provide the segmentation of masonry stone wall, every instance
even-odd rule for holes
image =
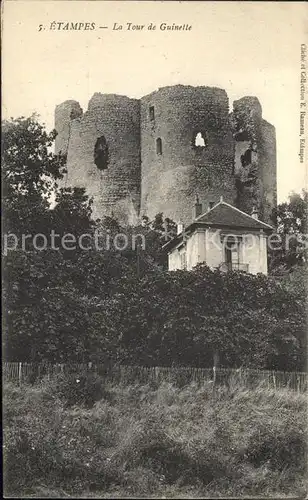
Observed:
[[[258,210],[260,218],[266,222],[270,223],[272,222],[270,218],[272,210],[276,205],[277,201],[276,156],[276,145],[275,128],[262,118],[262,110],[261,105],[256,97],[247,96],[234,102],[233,107],[233,112],[230,116],[230,121],[233,131],[235,142],[235,157],[234,162],[235,168],[234,173],[237,193],[236,206],[246,212],[251,213],[254,207]]]
[[[262,192],[260,216],[265,221],[271,224],[274,222],[271,218],[272,210],[277,204],[277,179],[276,172],[277,168],[276,163],[276,132],[274,126],[263,119],[261,123],[259,149],[259,154],[260,168],[259,173],[262,186]]]
[[[211,201],[218,202],[221,195],[232,204],[235,197],[235,190],[233,174],[234,142],[228,120],[228,98],[225,91],[217,88],[184,86],[178,85],[160,89],[141,99],[141,162],[142,168],[141,213],[152,217],[160,211],[176,221],[191,222],[193,205],[197,194],[205,207]],[[161,154],[156,150],[156,140],[161,138],[162,146]],[[204,142],[204,146],[195,144],[198,133]]]
[[[55,113],[55,128],[58,134],[55,141],[55,150],[56,154],[60,153],[67,154],[69,145],[71,123],[73,119],[81,117],[83,113],[83,111],[78,102],[73,100],[68,100],[56,106]]]
[[[221,196],[228,202],[251,214],[254,205],[259,209],[260,217],[268,221],[272,209],[276,204],[276,144],[274,127],[262,118],[262,108],[257,98],[247,96],[235,102],[233,111],[229,113],[228,95],[223,89],[200,86],[177,85],[170,87],[163,87],[139,100],[117,95],[95,93],[89,102],[87,111],[83,112],[78,102],[71,100],[58,105],[55,112],[55,127],[58,133],[55,150],[67,154],[67,174],[63,183],[68,186],[83,186],[93,198],[94,218],[113,215],[126,224],[135,224],[143,214],[151,218],[160,212],[178,222],[190,223],[193,217],[192,211],[197,194],[204,210],[212,202],[218,202]]]
[[[123,96],[94,94],[85,113],[70,121],[70,128],[67,159],[67,175],[65,181],[67,186],[87,187],[87,192],[94,200],[94,217],[99,218],[105,215],[115,216],[125,223],[135,224],[139,215],[140,203],[140,107],[140,101]],[[101,150],[99,140],[106,145],[107,153]],[[104,161],[97,165],[95,161],[99,158],[101,152]],[[61,144],[64,139],[59,139]]]

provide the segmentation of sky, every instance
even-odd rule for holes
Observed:
[[[301,44],[307,43],[308,9],[304,2],[174,2],[146,1],[142,2],[122,1],[61,1],[5,0],[2,6],[2,51],[2,118],[26,116],[36,112],[49,131],[54,125],[54,107],[66,99],[76,99],[85,111],[93,92],[115,93],[138,98],[166,85],[183,84],[223,87],[228,93],[231,109],[233,101],[245,95],[256,95],[261,102],[264,118],[276,127],[277,157],[278,202],[284,201],[292,190],[298,192],[307,185],[307,165],[299,161],[300,127],[300,106]],[[53,21],[67,23],[95,23],[95,30],[49,30]],[[192,26],[190,30],[176,31],[160,31],[161,23]],[[127,30],[127,23],[144,26],[143,30]],[[122,30],[113,30],[114,23],[124,26]],[[156,25],[156,30],[147,30],[149,23]],[[107,26],[107,30],[98,27]]]

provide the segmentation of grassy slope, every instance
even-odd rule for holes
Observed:
[[[53,382],[20,388],[10,384],[5,389],[5,479],[7,495],[50,497],[68,494],[105,497],[128,496],[184,498],[223,496],[305,496],[306,396],[285,390],[271,391],[261,387],[251,390],[236,386],[229,388],[217,388],[213,394],[210,385],[197,386],[190,385],[180,389],[168,384],[163,384],[155,388],[148,386],[109,386],[104,396],[91,409],[80,406],[67,407]]]

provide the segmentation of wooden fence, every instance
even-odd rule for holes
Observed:
[[[307,384],[308,378],[307,373],[299,372],[264,371],[249,369],[240,369],[220,368],[216,370],[211,368],[179,367],[153,367],[120,365],[107,367],[103,365],[87,364],[52,364],[44,363],[40,364],[13,362],[7,362],[2,364],[3,381],[15,381],[20,384],[25,383],[32,383],[41,380],[45,377],[50,378],[60,373],[71,374],[95,373],[104,377],[107,381],[127,384],[140,383],[140,384],[169,382],[181,386],[194,382],[200,384],[205,382],[223,385],[232,385],[238,383],[249,388],[257,387],[261,384],[265,387],[274,389],[287,388],[301,392],[305,392],[308,388]]]

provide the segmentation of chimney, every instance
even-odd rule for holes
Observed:
[[[181,234],[183,231],[184,226],[183,223],[179,222],[177,225],[177,235]]]
[[[258,211],[256,207],[254,205],[251,215],[254,219],[258,220]]]
[[[198,217],[202,214],[202,204],[200,203],[198,195],[197,194],[194,207],[194,211],[193,218],[194,219]]]

